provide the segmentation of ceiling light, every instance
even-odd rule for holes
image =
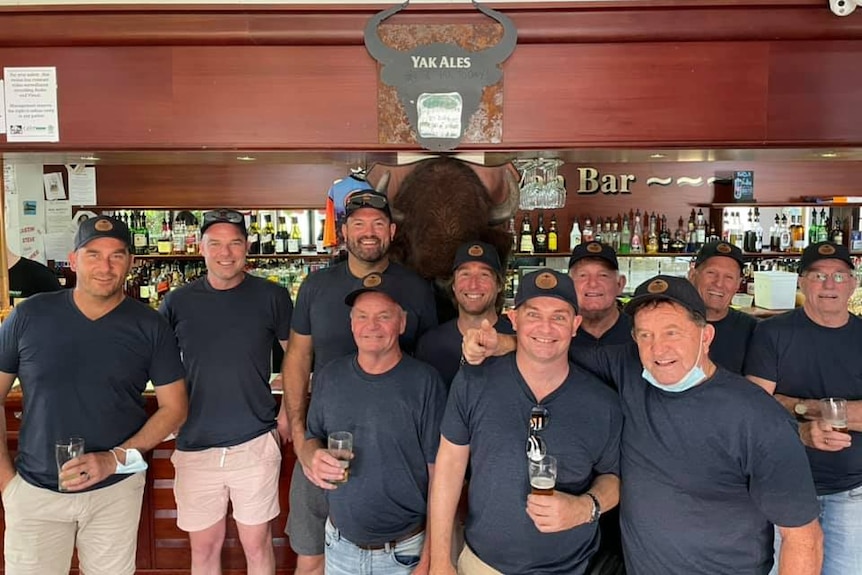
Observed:
[[[664,154],[658,153],[654,153],[649,156],[652,159],[662,159],[666,157],[666,155]]]
[[[257,158],[245,155],[243,156],[237,156],[236,159],[240,161],[247,161],[245,162],[251,161],[255,161],[256,159]]]
[[[835,152],[825,152],[820,154],[821,159],[822,158],[836,158],[840,155],[839,154]]]

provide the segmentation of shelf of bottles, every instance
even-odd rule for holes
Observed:
[[[200,251],[200,226],[205,210],[119,210],[102,212],[122,219],[132,231],[135,264],[126,280],[126,294],[157,308],[166,293],[206,274],[206,270]],[[331,251],[323,246],[323,229],[325,217],[323,210],[238,210],[244,214],[249,237],[248,272],[263,277],[288,289],[295,300],[300,285],[308,273],[327,266],[332,258]]]

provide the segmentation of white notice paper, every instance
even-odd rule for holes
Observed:
[[[5,92],[5,108],[7,135],[7,142],[59,142],[56,67],[22,67],[20,68],[4,68]]]
[[[43,177],[45,196],[47,200],[66,200],[66,193],[61,174],[54,172],[52,173],[43,174]]]
[[[97,204],[96,193],[96,171],[95,167],[70,166],[66,166],[68,171],[69,193],[69,199],[72,205],[79,206],[90,206]]]
[[[6,134],[5,106],[4,83],[3,79],[0,79],[0,134]]]
[[[46,230],[48,234],[62,232],[69,233],[73,228],[71,220],[72,214],[71,202],[64,200],[58,200],[56,201],[48,201],[45,206],[46,222]]]
[[[65,232],[47,233],[45,237],[45,255],[48,260],[61,261],[68,261],[68,254],[72,251],[73,239],[73,234],[67,231]]]

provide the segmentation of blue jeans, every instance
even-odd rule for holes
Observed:
[[[361,549],[342,536],[339,530],[327,519],[325,530],[325,575],[409,575],[419,562],[425,539],[425,531],[402,541],[391,547],[387,544],[384,549],[376,550]]]
[[[862,485],[852,490],[818,497],[821,509],[819,520],[824,534],[824,560],[821,575],[841,575],[862,574]],[[776,527],[775,544],[775,565],[769,575],[777,575],[780,544],[780,537]]]

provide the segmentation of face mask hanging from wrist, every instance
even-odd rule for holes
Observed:
[[[703,334],[704,328],[701,328],[700,343],[697,358],[693,366],[682,379],[673,384],[665,385],[659,382],[646,367],[643,368],[642,377],[653,386],[664,391],[676,393],[683,392],[695,386],[706,378],[706,374],[699,365],[703,348]]]

